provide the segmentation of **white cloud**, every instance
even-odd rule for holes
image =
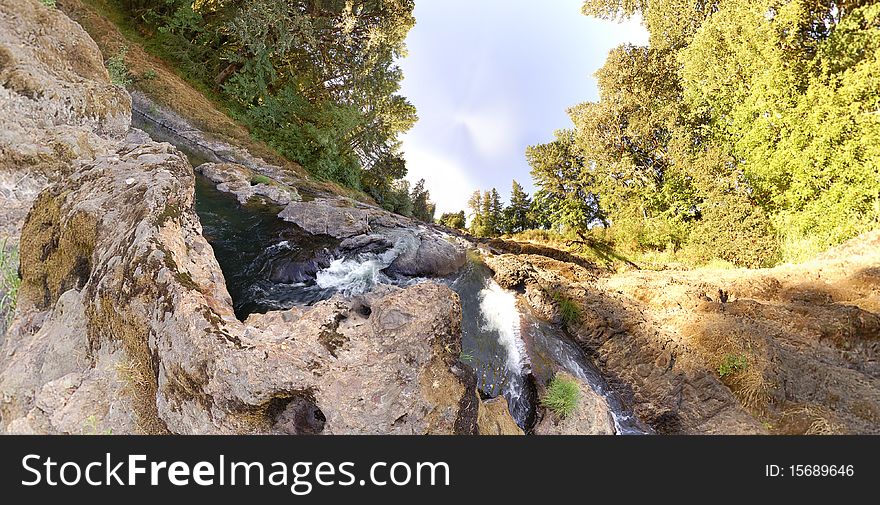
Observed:
[[[497,158],[505,156],[517,148],[516,142],[521,130],[522,119],[518,118],[513,107],[509,105],[489,108],[484,107],[477,110],[461,111],[455,115],[455,120],[466,128],[473,143],[479,153],[486,158]]]
[[[403,143],[403,151],[407,164],[408,172],[407,179],[414,183],[420,179],[425,179],[427,188],[430,192],[432,200],[437,203],[437,216],[444,212],[457,212],[461,210],[466,210],[467,202],[470,195],[477,187],[468,175],[466,169],[457,163],[439,154],[423,149],[412,141],[408,136],[404,136]]]

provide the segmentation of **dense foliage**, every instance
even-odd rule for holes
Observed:
[[[534,198],[542,212],[538,225],[581,236],[592,226],[605,223],[617,246],[633,251],[678,251],[696,260],[719,258],[745,266],[769,265],[781,259],[798,259],[878,226],[880,216],[880,5],[866,0],[720,0],[710,1],[655,0],[586,0],[583,12],[612,19],[641,13],[651,36],[648,48],[625,45],[614,49],[597,75],[601,99],[570,108],[574,129],[557,132],[555,141],[529,148],[527,156],[538,191]]]
[[[464,230],[466,226],[466,215],[464,210],[454,213],[444,213],[437,220],[438,223],[453,229]]]
[[[116,0],[160,48],[185,74],[225,100],[236,117],[250,128],[253,135],[302,165],[315,176],[368,192],[384,208],[425,219],[434,216],[430,201],[404,201],[411,196],[409,188],[402,180],[408,171],[399,150],[399,134],[411,128],[417,119],[415,108],[399,93],[402,72],[395,62],[405,54],[404,39],[415,22],[413,15],[414,0]],[[422,186],[415,196],[428,197]]]

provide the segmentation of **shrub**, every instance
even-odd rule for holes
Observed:
[[[565,418],[572,414],[579,404],[580,398],[580,389],[575,381],[556,376],[551,381],[544,396],[541,400],[541,404],[552,411],[560,417]]]
[[[127,46],[123,46],[116,55],[109,58],[106,63],[110,77],[111,82],[116,85],[126,87],[132,84],[132,80],[126,64],[125,59],[128,50]]]
[[[715,198],[711,204],[707,204],[703,210],[703,218],[694,229],[690,237],[690,241],[685,247],[685,254],[692,263],[703,264],[715,259],[723,260],[738,266],[751,268],[770,267],[779,261],[779,251],[778,240],[766,214],[758,207],[751,206],[743,196],[726,195]]]
[[[555,292],[552,296],[558,307],[562,320],[565,325],[572,325],[579,324],[582,319],[582,312],[580,306],[573,300],[559,292]]]
[[[742,354],[727,354],[718,368],[719,376],[722,378],[735,375],[748,369],[748,358]]]

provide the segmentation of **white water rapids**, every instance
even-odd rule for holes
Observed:
[[[528,359],[524,343],[521,337],[521,315],[517,307],[517,299],[515,293],[504,289],[492,279],[487,281],[487,285],[479,294],[481,311],[484,321],[483,330],[497,333],[499,342],[507,350],[507,365],[510,370],[522,373],[527,373]]]
[[[363,294],[370,291],[379,284],[393,284],[392,280],[383,272],[387,268],[402,254],[414,246],[411,241],[399,240],[392,248],[380,254],[370,253],[361,254],[356,258],[342,258],[334,260],[327,268],[318,272],[316,276],[316,284],[323,289],[333,289],[347,296]]]

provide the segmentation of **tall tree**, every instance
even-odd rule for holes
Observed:
[[[531,199],[520,184],[514,180],[512,184],[510,203],[505,212],[505,220],[504,233],[512,234],[521,232],[534,227],[534,223],[532,219],[532,203]]]
[[[472,234],[479,237],[486,236],[486,224],[485,220],[486,216],[484,212],[483,195],[480,191],[475,191],[469,199],[468,204],[471,214],[471,221],[470,230]]]
[[[604,219],[604,215],[595,192],[596,181],[582,154],[574,142],[574,132],[570,130],[556,131],[556,140],[545,144],[527,147],[526,157],[531,169],[531,174],[538,189],[535,195],[535,206],[541,209],[540,214],[533,212],[532,218],[542,220],[544,225],[577,234],[585,232],[592,222]]]
[[[301,164],[314,175],[355,188],[363,188],[385,207],[393,182],[405,175],[405,164],[401,163],[399,134],[411,128],[417,119],[415,109],[399,92],[403,74],[397,63],[406,53],[404,41],[414,22],[414,0],[120,0],[138,23],[146,23],[161,46],[189,76],[200,80],[207,87],[216,87],[237,118],[246,123],[254,135]]]
[[[429,191],[425,189],[425,179],[420,179],[413,188],[410,197],[412,204],[412,214],[415,218],[425,222],[433,222],[436,205],[430,201]]]

